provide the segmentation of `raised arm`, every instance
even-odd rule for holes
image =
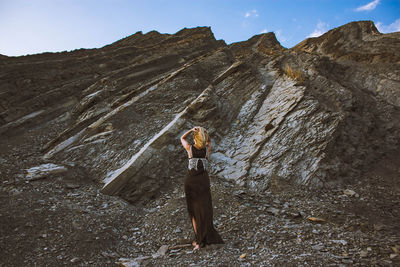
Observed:
[[[181,143],[184,148],[187,152],[189,157],[191,156],[190,153],[190,144],[186,139],[190,133],[194,131],[194,128],[187,131],[187,132],[182,135],[180,139],[181,141]]]
[[[180,139],[183,147],[188,151],[190,148],[190,143],[186,141],[187,136],[194,130],[192,129],[188,131],[183,134]]]

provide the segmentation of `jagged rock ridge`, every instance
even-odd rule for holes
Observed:
[[[256,192],[263,192],[279,184],[292,185],[325,186],[352,179],[361,179],[368,165],[399,146],[400,128],[400,97],[399,34],[379,34],[372,22],[354,22],[330,31],[321,37],[308,39],[291,49],[282,48],[273,33],[258,35],[246,41],[229,45],[215,39],[209,27],[185,29],[173,35],[151,32],[146,34],[138,33],[99,49],[0,59],[1,79],[0,133],[12,143],[27,135],[26,129],[33,129],[38,135],[33,143],[41,146],[38,163],[50,162],[66,166],[70,171],[97,181],[112,181],[102,192],[119,195],[132,202],[155,197],[161,188],[168,186],[171,179],[181,179],[185,173],[186,159],[179,143],[180,133],[195,125],[202,125],[208,128],[213,139],[212,174]],[[7,152],[11,148],[3,143],[3,151]]]

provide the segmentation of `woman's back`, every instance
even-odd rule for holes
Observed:
[[[193,144],[192,146],[192,158],[206,158],[206,147],[205,147],[201,149],[197,149]]]

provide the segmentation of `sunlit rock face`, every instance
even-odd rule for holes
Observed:
[[[186,153],[180,145],[179,136],[192,126],[201,125],[208,129],[212,138],[211,174],[218,179],[223,179],[256,192],[264,192],[273,184],[280,183],[290,186],[305,185],[311,187],[320,187],[362,178],[362,174],[368,170],[368,165],[399,146],[400,130],[400,33],[380,34],[371,22],[354,22],[330,31],[320,37],[307,39],[291,49],[283,48],[272,33],[257,35],[246,41],[229,45],[215,39],[209,27],[185,29],[173,35],[150,32],[146,34],[138,33],[99,49],[73,51],[53,54],[48,53],[23,57],[0,57],[1,95],[0,132],[3,140],[15,141],[35,130],[40,158],[35,161],[38,165],[51,162],[66,167],[69,171],[104,184],[103,193],[119,195],[133,203],[155,197],[161,189],[184,177],[186,170]],[[7,153],[7,146],[3,144],[3,153]]]

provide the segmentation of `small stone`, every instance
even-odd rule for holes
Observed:
[[[368,256],[368,251],[364,250],[360,252],[360,257],[362,257],[363,258]]]
[[[240,180],[236,181],[236,182],[239,187],[243,187],[245,185],[245,181],[241,180]]]
[[[110,257],[111,258],[120,256],[116,253],[114,252],[108,253],[110,252],[102,252],[101,255],[105,257]]]
[[[324,247],[322,244],[318,244],[313,246],[312,245],[312,249],[318,251],[322,250]]]
[[[347,189],[343,191],[344,194],[350,197],[357,195],[356,194],[356,192],[350,189]]]
[[[279,214],[279,210],[273,207],[270,207],[266,209],[267,212],[272,214],[276,216],[280,215]]]
[[[161,255],[157,253],[153,253],[152,256],[153,259],[157,259],[157,258],[161,257]]]
[[[316,217],[310,217],[307,219],[313,222],[325,222],[325,219],[320,218]]]
[[[75,189],[80,187],[80,185],[72,183],[66,183],[65,187],[68,189]]]
[[[397,257],[399,255],[397,254],[392,253],[391,255],[390,253],[390,259],[393,259]]]
[[[162,256],[163,256],[167,253],[169,246],[167,245],[163,245],[158,249],[157,254],[158,254]]]
[[[120,258],[119,261],[119,265],[122,267],[139,267],[140,265],[140,264],[136,259],[132,259]]]
[[[351,259],[342,259],[342,263],[348,264],[352,264],[353,262],[353,260]]]
[[[242,259],[244,259],[246,257],[246,253],[242,253],[244,254],[241,254],[239,258]]]
[[[333,243],[342,244],[343,245],[347,245],[348,242],[344,240],[332,240]]]
[[[157,211],[158,210],[157,207],[155,207],[148,210],[149,213],[153,213]]]
[[[279,204],[282,202],[278,199],[274,199],[273,201],[275,204]]]
[[[74,258],[69,261],[72,263],[76,263],[80,261],[81,260],[77,257]]]
[[[294,218],[299,218],[303,216],[301,215],[300,212],[295,213],[291,212],[290,211],[289,215]]]
[[[244,195],[245,193],[245,191],[243,190],[236,190],[238,191],[234,191],[233,194],[235,196]]]

